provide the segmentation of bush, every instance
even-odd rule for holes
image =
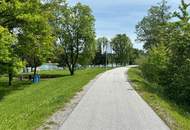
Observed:
[[[143,75],[148,81],[158,83],[160,80],[160,75],[161,69],[157,66],[156,66],[153,64],[146,63],[142,65],[141,68]]]
[[[145,61],[144,59],[144,63],[141,66],[141,68],[143,75],[147,80],[151,82],[160,83],[162,78],[162,75],[166,69],[168,62],[168,58],[169,60],[168,54],[169,54],[166,48],[162,43],[159,47],[154,47],[148,51],[147,57]]]
[[[171,99],[181,104],[186,104],[190,105],[190,61],[189,59],[181,66],[175,66],[172,64],[171,63],[168,67],[167,73],[165,75],[165,81],[163,81],[164,85],[165,95],[166,95]]]
[[[145,55],[141,55],[136,59],[135,60],[135,64],[140,65],[140,66],[144,64],[146,60],[146,56]]]

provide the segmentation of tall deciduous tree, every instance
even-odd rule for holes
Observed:
[[[48,22],[48,16],[44,17],[43,11],[39,9],[39,12],[38,10],[32,11],[35,13],[30,15],[21,17],[21,19],[27,19],[27,21],[24,25],[23,23],[22,32],[18,34],[19,44],[19,46],[17,47],[20,53],[20,56],[28,62],[29,66],[33,67],[34,69],[34,76],[36,73],[36,68],[44,62],[48,57],[52,51],[52,44],[53,40],[52,31],[51,27]]]
[[[190,77],[189,78],[190,72],[190,24],[190,15],[189,11],[190,3],[186,3],[184,2],[186,1],[182,0],[181,4],[179,8],[181,12],[175,12],[175,16],[179,19],[178,21],[170,23],[170,25],[169,25],[172,29],[173,30],[171,34],[170,35],[170,43],[169,47],[171,54],[169,63],[165,78],[163,81],[165,86],[166,94],[172,99],[181,103],[186,104],[190,104],[190,94],[189,96],[190,90],[190,81],[189,83]]]
[[[116,62],[119,63],[121,64],[119,65],[127,65],[125,64],[129,63],[130,59],[130,57],[132,49],[132,44],[130,38],[125,34],[119,34],[117,35],[111,40],[111,44],[112,48],[115,53]]]
[[[106,52],[108,48],[109,40],[105,37],[101,37],[97,39],[97,46],[100,51],[102,54]]]
[[[108,60],[107,52],[108,54],[107,50],[108,52],[109,40],[105,37],[101,37],[96,40],[96,44],[97,48],[95,49],[97,49],[96,58],[94,62],[99,64],[103,64],[102,65],[104,64],[106,67]]]
[[[80,62],[78,61],[80,56],[84,56],[82,58],[92,59],[93,56],[94,58],[95,52],[95,35],[94,22],[95,20],[91,10],[88,6],[78,3],[74,6],[62,6],[64,7],[60,9],[61,14],[59,16],[59,20],[58,22],[60,30],[59,35],[58,33],[59,38],[59,42],[63,48],[64,50],[64,54],[67,66],[68,66],[71,75],[73,75],[75,71],[76,64]]]
[[[163,33],[167,31],[167,27],[165,26],[170,19],[171,18],[171,14],[169,11],[170,8],[167,4],[166,0],[162,0],[162,2],[155,6],[152,6],[148,11],[148,15],[143,18],[136,26],[137,41],[143,42],[144,44],[144,48],[146,49],[150,49],[150,48],[158,45],[163,42],[166,38],[166,33]]]
[[[18,50],[14,53],[19,54],[22,60],[26,60],[30,66],[35,68],[34,74],[36,74],[36,67],[42,63],[43,59],[45,59],[50,51],[51,41],[52,41],[51,30],[49,23],[49,19],[50,15],[49,10],[46,10],[45,5],[46,4],[39,0],[31,0],[27,1],[21,0],[15,0],[9,1],[3,0],[0,5],[0,17],[2,17],[2,19],[0,19],[0,25],[9,29],[9,32],[15,34],[17,39],[18,39],[19,44],[18,45],[14,47]]]
[[[9,33],[8,29],[4,28],[1,25],[0,27],[0,74],[4,74],[4,73],[8,74],[9,78],[9,85],[13,84],[12,83],[12,79],[14,75],[15,74],[22,68],[24,64],[23,63],[15,53],[14,51],[14,47],[16,44],[17,43],[15,37],[10,33]]]
[[[9,33],[7,29],[2,27],[1,25],[0,28],[0,60],[1,64],[6,63],[11,60],[9,56],[11,55],[11,51],[9,50],[11,50],[11,46],[15,40],[16,39],[12,36],[13,35]],[[3,72],[3,70],[1,67],[0,70],[1,68],[0,72]]]

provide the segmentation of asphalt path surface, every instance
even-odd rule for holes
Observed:
[[[118,68],[111,70],[104,73],[95,80],[93,84],[91,84],[90,88],[73,111],[68,117],[63,124],[58,130],[170,130],[167,126],[156,114],[150,107],[136,92],[131,86],[128,81],[126,73],[129,68],[123,67],[122,68]]]

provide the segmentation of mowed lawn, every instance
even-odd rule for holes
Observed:
[[[83,86],[100,73],[106,70],[102,68],[95,68],[93,69],[78,70],[74,76],[69,76],[67,71],[54,71],[42,72],[42,75],[49,75],[55,78],[44,79],[38,84],[32,84],[28,81],[19,81],[15,79],[13,83],[14,85],[10,88],[6,85],[5,80],[8,78],[2,77],[0,79],[0,130],[33,130],[41,125],[49,116],[55,112],[60,108],[64,107],[64,104],[70,100],[77,92],[82,90]]]
[[[172,130],[190,130],[190,106],[181,106],[177,105],[173,102],[169,100],[165,97],[162,94],[160,89],[158,85],[152,84],[146,81],[143,77],[139,68],[130,68],[128,72],[128,77],[130,81],[131,81],[133,86],[136,90],[145,100],[154,110],[168,125],[171,129]]]

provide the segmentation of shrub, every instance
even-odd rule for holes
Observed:
[[[167,66],[169,57],[168,55],[169,53],[166,47],[162,44],[158,47],[154,47],[148,51],[147,58],[148,59],[143,61],[145,62],[141,65],[141,68],[143,75],[148,81],[153,82],[160,83],[162,78],[161,78]]]
[[[165,77],[165,81],[163,81],[165,95],[166,95],[171,99],[181,104],[186,104],[190,105],[190,59],[187,59],[185,63],[183,65],[179,66],[175,66],[172,64],[169,65],[168,68],[167,72],[164,77]]]
[[[145,55],[141,55],[136,59],[135,60],[135,64],[140,65],[140,66],[144,64],[146,60],[146,56]]]

